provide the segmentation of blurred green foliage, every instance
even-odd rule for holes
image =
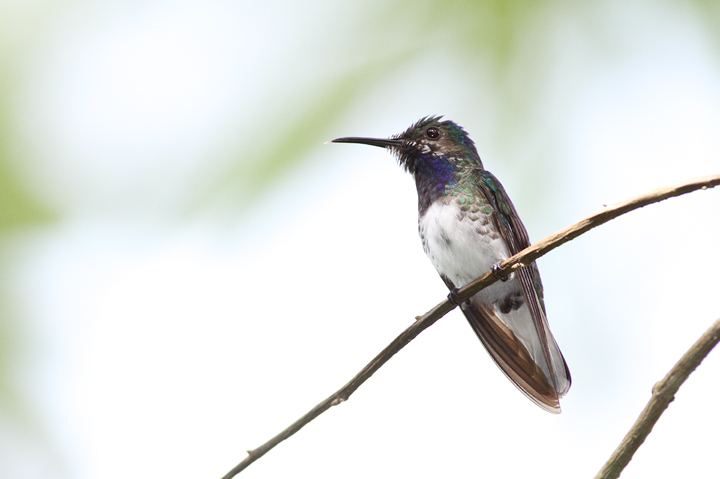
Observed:
[[[543,22],[566,3],[561,1],[477,1],[459,0],[442,2],[426,1],[397,1],[378,4],[355,22],[355,30],[340,41],[347,42],[348,56],[358,59],[351,69],[333,77],[318,76],[322,81],[313,91],[298,92],[291,81],[273,95],[281,99],[286,112],[268,117],[259,122],[250,136],[254,141],[238,143],[230,171],[221,172],[216,183],[211,183],[209,189],[235,198],[237,207],[245,204],[266,189],[269,184],[304,159],[310,150],[327,139],[330,129],[361,96],[426,52],[440,45],[441,49],[458,53],[467,60],[463,68],[480,76],[488,71],[492,73],[493,87],[502,97],[504,117],[498,120],[511,126],[525,117],[526,111],[536,105],[533,101],[549,72],[545,71],[547,57],[552,54],[548,32],[543,30]],[[320,62],[313,66],[321,71],[324,65]],[[302,101],[307,95],[311,95],[313,102]]]
[[[0,64],[0,75],[4,75],[0,80],[0,248],[4,248],[0,253],[0,406],[0,413],[9,407],[16,412],[22,409],[16,387],[14,369],[17,365],[18,356],[21,352],[19,346],[22,328],[19,318],[14,314],[18,309],[9,292],[9,286],[14,278],[10,277],[7,241],[9,236],[29,226],[47,223],[55,217],[33,194],[29,185],[21,181],[16,166],[17,158],[11,158],[9,147],[12,143],[10,136],[13,130],[8,103],[13,91],[7,77],[14,72]]]

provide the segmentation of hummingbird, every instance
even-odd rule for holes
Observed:
[[[462,127],[439,116],[429,116],[421,119],[402,133],[388,138],[345,137],[331,140],[336,143],[356,143],[385,148],[395,156],[401,166],[414,177],[418,195],[418,229],[424,251],[450,291],[449,300],[458,306],[456,291],[491,270],[496,276],[499,263],[529,246],[529,236],[513,204],[498,179],[484,168],[474,143]],[[533,263],[513,272],[460,304],[460,308],[494,362],[514,385],[532,401],[546,411],[557,414],[561,412],[559,401],[571,387],[571,376],[564,358],[550,330],[546,316],[542,283],[537,265]]]

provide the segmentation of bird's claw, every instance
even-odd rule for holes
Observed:
[[[455,306],[459,306],[463,302],[462,301],[458,294],[459,288],[453,288],[450,292],[447,297],[448,301]]]
[[[505,282],[509,279],[509,276],[502,273],[500,267],[500,262],[494,264],[491,268],[491,269],[493,276],[500,280],[500,281]]]

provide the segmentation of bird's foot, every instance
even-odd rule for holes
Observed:
[[[461,298],[458,295],[459,288],[453,288],[450,292],[447,297],[448,301],[455,306],[460,306],[462,302]]]
[[[501,282],[505,282],[511,277],[508,275],[503,275],[500,270],[500,266],[501,262],[499,262],[494,264],[491,268],[492,273],[494,277],[498,278]]]

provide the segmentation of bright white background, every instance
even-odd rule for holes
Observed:
[[[680,7],[607,3],[593,11],[596,36],[583,30],[569,13],[553,16],[552,54],[543,95],[505,130],[506,105],[487,78],[474,76],[466,55],[436,41],[385,78],[361,90],[300,161],[235,208],[231,194],[204,201],[229,164],[257,162],[257,152],[283,141],[286,121],[306,122],[293,107],[315,101],[321,81],[358,61],[341,50],[350,35],[362,35],[362,6],[340,7],[325,3],[156,2],[129,4],[81,3],[61,7],[29,49],[10,103],[14,132],[15,168],[43,203],[59,215],[58,221],[17,231],[3,242],[11,274],[8,287],[23,318],[24,351],[17,361],[16,380],[32,419],[17,421],[4,412],[0,441],[0,476],[10,478],[218,477],[343,384],[418,316],[443,299],[447,292],[423,253],[417,236],[416,197],[412,180],[379,148],[321,143],[337,136],[390,136],[427,114],[443,114],[464,126],[475,140],[486,167],[502,180],[535,241],[616,201],[681,180],[720,171],[720,83],[716,51],[691,12]],[[630,213],[540,259],[550,323],[574,376],[560,416],[547,415],[522,396],[497,370],[460,314],[454,311],[410,344],[341,406],[332,409],[242,473],[248,477],[593,477],[648,401],[652,387],[720,314],[719,286],[720,192],[711,189]],[[622,477],[717,477],[720,356],[715,351],[690,378]],[[23,8],[9,1],[1,7],[16,15]],[[25,15],[36,19],[43,4]]]

